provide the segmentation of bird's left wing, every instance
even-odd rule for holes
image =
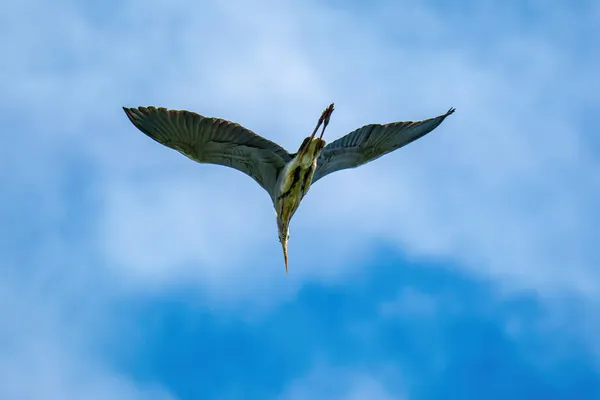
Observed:
[[[445,118],[453,113],[456,109],[452,108],[446,113],[437,117],[415,122],[409,121],[384,124],[372,124],[364,126],[327,145],[319,156],[312,183],[317,181],[330,173],[344,169],[354,168],[374,160],[384,155],[400,148],[422,137],[433,130],[441,124]]]
[[[210,118],[185,110],[168,110],[164,108],[147,107],[123,108],[131,122],[141,131],[153,139],[162,144],[178,151],[189,158],[200,163],[208,163],[221,165],[237,169],[251,177],[273,197],[279,172],[291,158],[290,154],[279,145],[260,136],[236,123],[217,118]]]

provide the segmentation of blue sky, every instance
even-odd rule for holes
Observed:
[[[600,220],[600,149],[594,112],[600,109],[599,2],[467,1],[452,4],[439,1],[318,2],[314,1],[141,1],[97,2],[24,0],[4,4],[0,19],[0,115],[3,142],[0,151],[0,398],[9,400],[268,399],[600,399],[600,256],[596,235]],[[190,110],[235,121],[295,151],[322,111],[332,101],[337,105],[325,139],[330,141],[364,124],[430,118],[454,106],[458,111],[429,136],[359,169],[338,172],[316,183],[291,222],[290,275],[286,277],[272,206],[261,188],[241,173],[217,166],[199,165],[145,137],[130,124],[120,106],[151,105]]]

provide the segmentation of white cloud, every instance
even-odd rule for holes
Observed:
[[[0,377],[0,399],[171,399],[162,388],[137,383],[107,365],[92,343],[106,333],[87,320],[106,305],[89,305],[96,278],[114,278],[114,287],[132,283],[137,288],[159,288],[183,282],[202,286],[214,301],[270,306],[291,295],[307,280],[333,281],[360,271],[360,261],[377,239],[393,243],[419,259],[449,259],[479,275],[494,277],[508,289],[528,287],[550,295],[557,289],[597,295],[597,228],[600,218],[595,199],[600,195],[599,164],[580,114],[600,104],[599,56],[573,45],[578,36],[599,37],[592,22],[600,8],[577,14],[563,7],[545,8],[545,23],[510,34],[512,12],[497,13],[490,3],[463,22],[433,12],[416,2],[382,2],[361,14],[308,2],[263,2],[245,3],[128,1],[101,12],[67,1],[54,2],[51,6],[33,0],[9,3],[0,17],[1,120],[6,138],[1,147],[0,238],[11,244],[0,262]],[[119,106],[153,105],[187,109],[235,120],[294,151],[311,130],[321,110],[333,100],[337,107],[327,135],[329,141],[367,123],[431,117],[454,105],[458,111],[433,134],[366,167],[334,174],[315,185],[292,222],[289,277],[285,277],[273,211],[266,194],[251,180],[236,171],[196,164],[144,137],[126,119]],[[309,398],[396,399],[381,374],[322,366],[295,382],[283,395],[283,399]],[[435,312],[435,305],[422,294],[402,291],[396,300],[381,306],[382,316]],[[63,232],[75,219],[83,234],[66,237]],[[85,193],[72,186],[73,175],[86,180]],[[89,210],[77,211],[87,195]],[[468,29],[487,33],[482,41]],[[508,329],[519,333],[519,320]],[[98,293],[99,303],[109,300]]]
[[[25,283],[14,278],[7,265],[2,265],[2,279],[0,283],[0,314],[2,318],[0,326],[0,398],[15,400],[75,400],[84,398],[98,400],[112,399],[119,400],[173,400],[172,396],[158,386],[138,384],[112,370],[102,363],[98,349],[94,349],[88,341],[98,339],[94,317],[88,314],[97,311],[89,308],[89,299],[82,298],[65,300],[56,296],[55,287],[49,287],[48,273],[38,273]]]
[[[398,392],[399,381],[396,374],[393,392],[391,388],[384,384],[383,380],[390,375],[390,371],[379,372],[374,374],[345,368],[336,368],[319,362],[308,374],[292,382],[280,397],[281,400],[299,400],[303,399],[326,400],[359,400],[363,399],[378,400],[398,400],[409,399],[403,394]]]
[[[337,107],[328,135],[330,140],[366,123],[432,117],[455,105],[458,111],[430,136],[358,170],[338,172],[315,185],[291,224],[291,276],[281,293],[289,293],[305,279],[336,279],[350,272],[349,264],[366,253],[375,237],[396,244],[416,257],[448,258],[511,287],[570,289],[595,294],[594,221],[600,218],[591,199],[600,192],[600,182],[587,178],[598,171],[597,155],[584,148],[585,134],[577,119],[581,104],[597,103],[598,81],[592,72],[598,60],[587,56],[587,66],[570,59],[569,43],[552,41],[556,35],[535,26],[517,36],[497,29],[485,44],[416,2],[380,3],[366,17],[314,3],[204,3],[200,6],[178,1],[165,8],[156,2],[123,2],[109,23],[62,3],[47,12],[63,15],[60,26],[45,24],[46,17],[34,21],[47,40],[15,23],[8,27],[22,39],[21,45],[10,47],[18,56],[4,61],[15,74],[1,78],[13,100],[9,109],[33,116],[25,124],[43,144],[33,143],[35,153],[44,154],[44,174],[54,172],[64,156],[85,158],[91,165],[99,208],[97,218],[89,218],[94,242],[112,272],[152,286],[180,280],[201,282],[217,296],[250,298],[283,278],[282,260],[269,198],[248,178],[237,172],[194,163],[142,136],[122,115],[120,105],[153,105],[189,109],[234,120],[294,150],[311,128],[323,107],[335,100]],[[573,16],[551,13],[542,27],[573,23]],[[480,27],[495,22],[488,4],[473,21]],[[47,194],[53,191],[39,171],[30,180]],[[14,151],[28,146],[31,138],[15,138]],[[225,292],[224,284],[237,288]],[[402,14],[402,24],[393,23]]]

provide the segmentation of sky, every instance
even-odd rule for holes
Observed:
[[[456,1],[253,1],[132,0],[96,2],[23,0],[3,3],[0,18],[0,162],[0,398],[10,400],[100,400],[275,399],[279,400],[590,399],[600,399],[600,254],[596,233],[600,222],[600,142],[595,118],[600,106],[600,3],[592,1]],[[431,134],[370,164],[332,174],[315,184],[295,215],[290,228],[290,274],[286,277],[273,209],[266,192],[244,174],[221,166],[199,165],[142,135],[127,119],[121,107],[154,106],[188,110],[237,122],[294,152],[311,131],[322,110],[333,101],[337,105],[324,139],[331,141],[365,124],[431,118],[454,107],[458,110]]]

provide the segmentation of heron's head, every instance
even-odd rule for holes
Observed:
[[[278,234],[279,240],[282,246],[283,251],[284,255],[284,259],[286,268],[286,276],[288,273],[288,250],[287,250],[289,238],[289,220],[282,219],[279,215],[277,216]]]

